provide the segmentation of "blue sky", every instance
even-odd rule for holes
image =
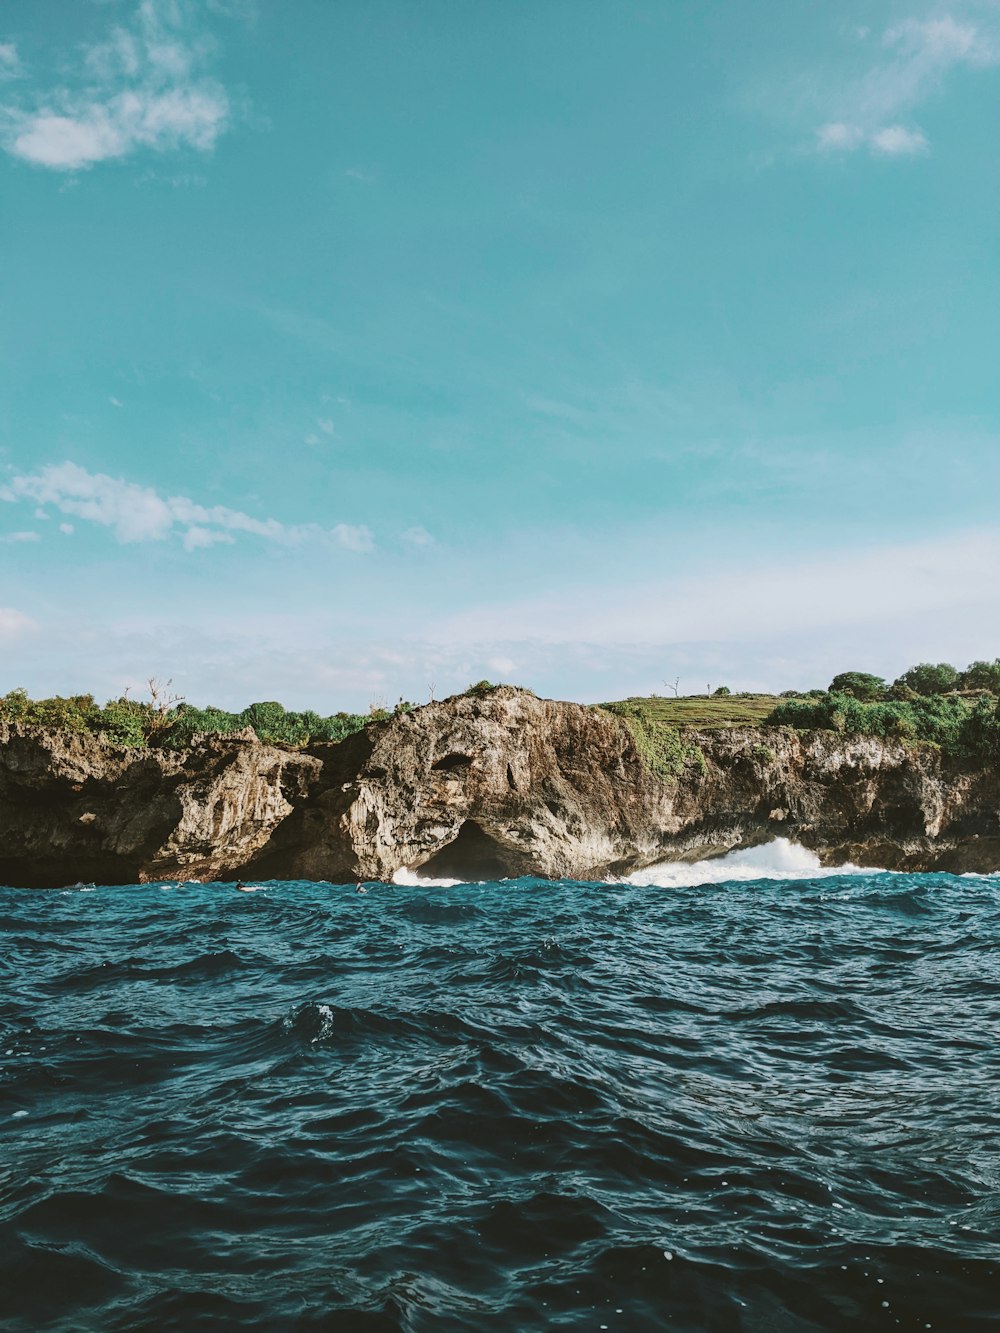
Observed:
[[[193,701],[237,705],[262,697],[328,710],[447,694],[485,675],[584,701],[666,689],[805,687],[848,667],[895,674],[915,660],[1000,655],[999,527],[1000,325],[1000,3],[966,0],[947,5],[721,0],[503,0],[337,0],[0,0],[0,688],[113,695],[156,675]]]

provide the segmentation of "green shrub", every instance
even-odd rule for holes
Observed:
[[[767,725],[784,725],[802,729],[831,729],[850,735],[870,735],[934,743],[951,756],[990,761],[1000,752],[1000,719],[997,714],[997,700],[987,695],[973,703],[957,694],[921,696],[877,702],[864,702],[846,695],[829,693],[819,699],[785,700],[775,708],[766,720]]]
[[[991,662],[983,661],[974,661],[958,677],[958,688],[965,690],[985,690],[995,695],[1000,695],[1000,657]]]
[[[991,695],[983,695],[976,701],[964,726],[961,741],[961,752],[963,757],[982,763],[993,765],[1000,763],[1000,701]]]
[[[92,694],[66,697],[57,696],[41,700],[32,700],[23,689],[14,689],[0,699],[0,720],[80,733],[86,731],[91,717],[97,708]]]
[[[90,729],[103,737],[112,744],[129,747],[140,747],[145,745],[151,733],[151,710],[149,706],[123,696],[116,700],[109,700],[102,709],[95,711],[90,720]]]
[[[729,696],[731,693],[731,689],[724,685],[717,688],[713,691],[714,697],[720,697]]]
[[[884,698],[887,687],[885,680],[872,674],[855,671],[846,671],[835,676],[829,687],[828,693],[846,695],[862,701],[874,701]]]
[[[894,684],[908,687],[920,695],[926,696],[944,694],[957,688],[959,673],[953,666],[947,663],[932,664],[922,663],[909,669],[900,676]]]
[[[703,753],[697,745],[683,742],[677,729],[656,722],[644,716],[637,704],[626,702],[599,705],[605,710],[619,717],[630,733],[640,758],[646,768],[662,780],[667,781],[677,778],[689,767],[699,772],[705,772],[706,765]]]
[[[469,696],[484,698],[500,687],[487,680],[483,679],[469,686],[464,693]]]

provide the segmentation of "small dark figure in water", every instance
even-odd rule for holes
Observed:
[[[246,886],[243,881],[238,881],[234,887],[238,890],[244,890]]]
[[[356,894],[367,894],[368,890],[364,885],[360,883],[356,885]]]

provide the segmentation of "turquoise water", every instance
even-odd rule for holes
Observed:
[[[453,886],[273,884],[247,894],[219,884],[0,891],[0,1292],[3,1329],[663,1330],[988,1329],[1000,1324],[1000,883],[992,879],[855,873],[817,877],[794,858],[766,879],[754,858],[725,869],[686,869],[647,884],[509,883]]]

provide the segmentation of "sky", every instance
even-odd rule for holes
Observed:
[[[635,694],[819,687],[845,668],[893,676],[916,662],[1000,656],[1000,136],[1000,0],[956,0],[951,5],[811,0],[55,0],[0,0],[0,689],[113,697],[154,677],[194,703],[236,707],[264,698],[327,712],[448,695],[482,678],[517,682],[549,696],[595,701]]]

